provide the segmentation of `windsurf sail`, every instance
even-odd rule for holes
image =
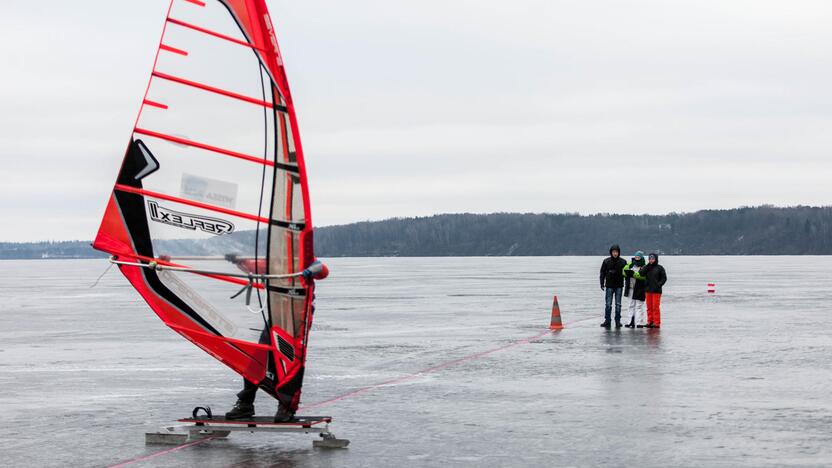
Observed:
[[[312,316],[315,279],[326,276],[326,268],[315,262],[308,187],[296,116],[273,25],[264,0],[171,0],[145,95],[112,193],[93,247],[109,253],[128,280],[165,324],[295,411],[299,403]]]

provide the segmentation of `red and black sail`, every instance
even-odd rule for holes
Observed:
[[[313,281],[297,275],[314,262],[313,241],[307,180],[295,113],[275,34],[264,0],[172,0],[148,85],[116,183],[93,246],[116,257],[124,274],[159,317],[172,329],[294,409],[298,405],[313,309]],[[250,302],[236,293],[250,286]],[[183,268],[156,269],[147,265]]]

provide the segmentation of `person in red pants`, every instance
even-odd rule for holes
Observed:
[[[640,275],[646,278],[646,284],[645,289],[646,293],[647,323],[646,328],[660,328],[661,324],[661,313],[660,308],[662,288],[667,281],[667,277],[666,272],[663,266],[659,264],[657,253],[650,253],[648,259],[648,263],[640,269]]]

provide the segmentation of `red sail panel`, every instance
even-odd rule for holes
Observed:
[[[272,22],[263,0],[172,0],[145,96],[121,168],[93,247],[126,261],[146,263],[152,259],[187,258],[186,267],[219,272],[212,275],[120,265],[122,272],[155,312],[169,327],[294,409],[299,402],[312,310],[314,284],[299,277],[261,280],[254,285],[252,303],[245,304],[244,295],[233,298],[243,282],[225,275],[250,273],[250,265],[258,265],[257,273],[271,275],[301,273],[314,259],[308,186],[297,121]]]

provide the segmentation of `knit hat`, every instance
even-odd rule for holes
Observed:
[[[645,256],[645,255],[643,251],[637,251],[634,255],[634,257],[639,257],[644,258]]]

